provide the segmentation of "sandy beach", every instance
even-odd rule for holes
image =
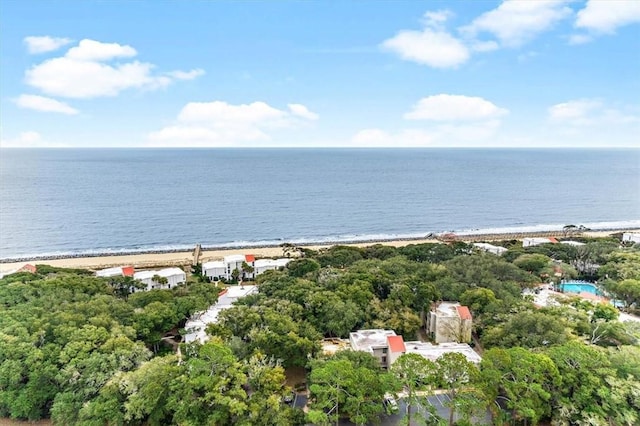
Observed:
[[[44,260],[44,259],[27,260],[0,264],[0,274],[15,270],[27,264],[45,264],[53,266],[71,268],[100,269],[115,266],[131,265],[137,268],[150,268],[164,266],[182,266],[191,264],[193,260],[193,251],[186,251],[182,252],[158,253],[144,253],[106,256],[61,258]],[[240,248],[228,249],[203,250],[200,257],[200,261],[218,260],[228,255],[235,254],[253,254],[260,258],[283,257],[283,250],[278,245],[271,247]],[[467,242],[480,241],[494,241],[516,239],[520,240],[525,237],[540,236],[553,236],[562,237],[562,232],[539,232],[535,233],[463,235],[458,237],[459,240]],[[344,244],[349,246],[364,247],[379,244],[397,247],[405,246],[410,244],[439,243],[437,239],[412,239],[408,240],[397,240],[374,242],[370,241],[364,242]],[[590,231],[582,233],[582,237],[605,237],[615,233],[626,232],[640,232],[640,230],[608,230],[606,231]],[[329,247],[334,244],[326,245],[306,245],[301,247],[316,250]]]

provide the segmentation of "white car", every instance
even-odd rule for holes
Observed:
[[[398,409],[398,404],[395,398],[391,394],[387,393],[384,395],[384,399],[383,401],[386,411],[390,414],[397,413],[399,408]]]

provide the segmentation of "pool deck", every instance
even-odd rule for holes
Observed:
[[[554,306],[560,305],[557,301],[558,298],[567,297],[570,295],[578,296],[585,300],[593,301],[594,302],[609,303],[610,301],[608,298],[591,294],[587,292],[575,293],[562,293],[551,290],[549,285],[544,285],[540,287],[540,293],[534,295],[534,304],[539,307]],[[623,312],[619,312],[619,321],[623,322],[628,321],[640,322],[640,317],[634,316]]]

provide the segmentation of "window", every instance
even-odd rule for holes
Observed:
[[[388,349],[387,348],[383,348],[382,351],[383,354],[387,354],[388,353]]]
[[[381,360],[384,365],[388,364],[387,363],[387,357],[385,356],[383,356]]]

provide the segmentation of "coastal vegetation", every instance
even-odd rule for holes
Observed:
[[[305,250],[282,271],[267,271],[255,279],[260,291],[238,301],[234,306],[221,312],[216,323],[207,328],[210,339],[206,344],[182,344],[176,338],[188,317],[216,302],[219,286],[195,281],[167,290],[129,293],[135,283],[125,278],[97,278],[85,270],[65,270],[39,265],[36,273],[17,273],[0,279],[0,417],[31,420],[47,418],[60,425],[228,425],[261,425],[334,424],[343,417],[357,424],[373,424],[389,410],[385,396],[402,394],[407,414],[428,424],[479,423],[489,411],[495,424],[531,425],[550,420],[554,424],[634,425],[640,423],[640,325],[619,320],[618,309],[569,296],[553,306],[537,307],[526,294],[540,283],[567,278],[597,278],[601,287],[622,304],[625,311],[636,312],[640,304],[640,251],[633,247],[622,248],[611,239],[583,240],[585,246],[553,244],[524,248],[516,242],[502,242],[509,250],[502,256],[484,253],[465,243],[411,245],[397,248],[380,245],[363,248],[337,246],[317,252]],[[434,363],[414,354],[403,354],[389,371],[383,371],[369,353],[345,351],[326,356],[321,349],[322,338],[346,338],[352,330],[371,328],[393,329],[407,340],[425,339],[422,318],[435,301],[460,300],[473,313],[473,345],[483,357],[478,366],[455,354],[444,355]],[[290,405],[287,373],[304,369],[309,396],[308,413]],[[441,419],[425,399],[436,389],[447,395],[449,415]]]

